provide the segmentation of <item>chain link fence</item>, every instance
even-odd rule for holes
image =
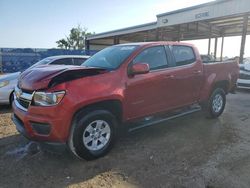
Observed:
[[[0,74],[3,73],[10,73],[15,72],[22,71],[33,65],[35,63],[42,59],[50,56],[61,55],[92,55],[98,51],[88,50],[75,50],[55,49],[41,49],[21,48],[0,48]]]

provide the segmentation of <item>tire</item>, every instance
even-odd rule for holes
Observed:
[[[220,88],[216,88],[212,93],[206,105],[205,106],[206,113],[208,118],[216,118],[220,116],[223,112],[225,107],[226,101],[226,95],[224,90]]]
[[[77,157],[81,159],[89,160],[93,160],[103,156],[109,152],[113,146],[115,142],[116,138],[116,133],[117,123],[116,119],[114,115],[108,111],[104,110],[97,110],[87,113],[79,113],[76,117],[72,126],[68,144],[70,151]]]

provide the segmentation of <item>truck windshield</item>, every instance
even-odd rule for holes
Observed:
[[[96,67],[101,68],[113,70],[113,69],[117,69],[129,56],[130,55],[137,49],[138,45],[123,45],[119,46],[112,46],[104,49],[97,53],[93,56],[87,60],[81,65],[83,66],[92,67]]]

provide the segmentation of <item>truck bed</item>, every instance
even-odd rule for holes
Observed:
[[[239,68],[237,61],[230,60],[230,61],[212,62],[203,64],[204,71],[204,75],[206,80],[209,80],[213,79],[214,81],[218,81],[229,80],[229,92],[234,86],[235,88],[235,84],[238,78]]]

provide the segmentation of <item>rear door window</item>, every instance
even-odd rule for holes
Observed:
[[[84,59],[86,58],[73,58],[74,64],[74,65],[78,65],[78,66],[85,62],[85,60],[88,58]]]
[[[175,58],[176,66],[178,66],[187,65],[195,62],[196,60],[194,52],[192,47],[187,46],[175,45],[176,46],[172,46],[172,50],[174,58]]]
[[[72,58],[65,58],[61,59],[58,59],[52,62],[51,65],[73,65]]]
[[[165,48],[162,46],[156,46],[154,47],[150,47],[146,49],[145,49],[138,55],[136,57],[133,61],[134,65],[136,63],[145,63],[149,64],[150,70],[154,70],[161,69],[169,67],[168,66],[167,58]]]

